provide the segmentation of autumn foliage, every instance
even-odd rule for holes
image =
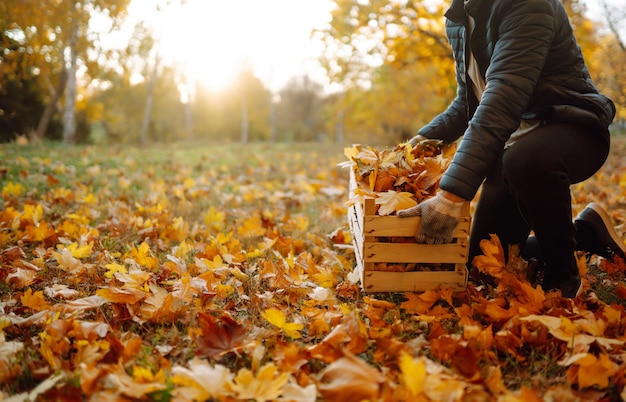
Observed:
[[[362,202],[363,197],[370,197],[375,199],[378,215],[390,215],[400,210],[412,207],[434,195],[438,189],[440,179],[452,160],[456,147],[455,143],[444,145],[442,141],[425,139],[414,146],[407,142],[399,144],[391,148],[378,149],[368,146],[357,145],[345,149],[344,153],[348,160],[340,164],[341,167],[349,167],[353,171],[358,187],[354,189],[349,202]]]
[[[608,261],[581,254],[579,260],[586,294],[574,301],[532,285],[526,278],[527,264],[512,251],[507,262],[497,237],[483,241],[484,254],[473,263],[490,281],[469,283],[466,293],[437,288],[423,293],[365,294],[354,281],[354,257],[346,222],[347,172],[336,165],[344,159],[342,149],[320,146],[226,146],[135,149],[69,148],[7,145],[0,148],[3,207],[0,211],[0,393],[21,400],[326,401],[613,400],[626,396],[624,282],[626,266],[623,260]],[[618,146],[608,166],[589,182],[573,187],[574,210],[580,210],[589,200],[606,204],[617,224],[625,223],[624,205],[615,203],[626,194],[626,168],[623,162],[624,146]]]

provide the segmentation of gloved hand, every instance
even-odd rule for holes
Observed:
[[[396,215],[400,217],[421,216],[422,218],[418,230],[415,236],[418,243],[437,244],[450,243],[453,238],[452,232],[457,225],[461,215],[461,211],[464,201],[457,202],[446,198],[439,192],[436,196],[420,203],[414,207],[398,211]]]

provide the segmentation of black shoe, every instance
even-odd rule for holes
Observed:
[[[578,274],[574,275],[576,276],[564,281],[560,278],[557,279],[549,277],[548,273],[544,273],[546,274],[543,280],[541,286],[545,293],[551,290],[560,290],[562,297],[569,298],[575,298],[582,293],[582,280]]]
[[[574,220],[574,224],[577,230],[576,237],[577,244],[576,249],[599,255],[607,259],[612,260],[615,255],[619,256],[624,260],[626,252],[626,246],[615,230],[608,214],[602,207],[595,203],[589,203]]]

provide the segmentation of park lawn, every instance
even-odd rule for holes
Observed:
[[[469,284],[467,293],[439,289],[417,294],[363,294],[354,280],[354,259],[346,217],[348,172],[336,165],[345,160],[342,147],[325,144],[182,144],[141,147],[88,147],[45,143],[37,145],[0,145],[0,175],[3,204],[0,213],[0,395],[18,400],[211,400],[304,401],[327,400],[525,400],[581,398],[615,400],[626,396],[625,332],[626,263],[580,254],[580,266],[585,275],[585,295],[574,301],[537,289],[502,265],[503,276],[493,286]],[[626,140],[617,137],[610,160],[594,178],[572,187],[574,214],[592,200],[606,206],[621,231],[626,231]],[[507,267],[524,264],[516,258]]]

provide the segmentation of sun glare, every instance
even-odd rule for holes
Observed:
[[[245,57],[245,39],[241,30],[232,22],[236,20],[236,12],[231,1],[217,1],[195,0],[190,2],[180,10],[171,20],[171,24],[164,37],[163,49],[165,54],[171,57],[182,66],[188,75],[188,81],[197,82],[211,90],[220,90],[232,83]]]
[[[222,90],[232,84],[244,66],[250,66],[257,77],[273,90],[279,89],[291,76],[309,73],[319,48],[310,38],[311,29],[322,25],[328,21],[332,2],[328,0],[188,0],[184,5],[167,12],[155,26],[162,30],[161,49],[162,55],[181,66],[186,72],[189,84],[198,83],[211,90]],[[136,4],[150,5],[146,0],[132,0]]]

